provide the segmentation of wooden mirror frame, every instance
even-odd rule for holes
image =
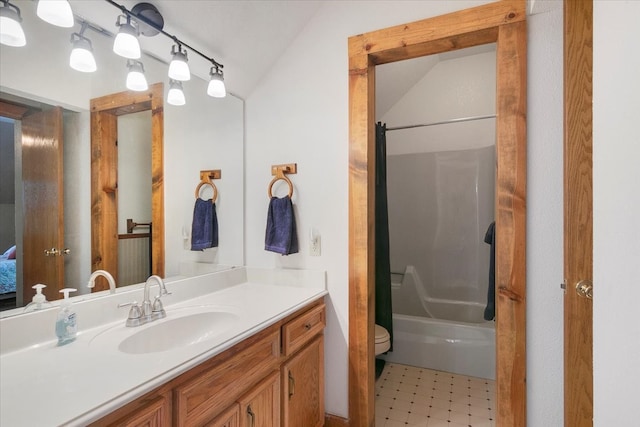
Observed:
[[[165,262],[164,251],[164,192],[163,163],[163,131],[164,127],[163,100],[164,91],[162,82],[150,86],[148,90],[140,92],[127,91],[92,99],[90,104],[91,118],[91,213],[92,217],[91,236],[91,271],[102,269],[111,273],[117,281],[118,262],[117,185],[117,117],[121,115],[151,110],[151,128],[152,136],[151,151],[152,193],[151,197],[152,245],[151,251],[152,273],[164,278]],[[108,289],[108,283],[99,276],[93,292]]]
[[[496,326],[496,385],[497,425],[515,427],[526,425],[526,382],[525,299],[526,261],[525,257],[526,205],[526,100],[527,41],[525,0],[496,2],[424,20],[371,32],[349,38],[349,271],[349,426],[371,427],[374,423],[374,391],[375,381],[374,352],[374,237],[375,175],[374,171],[375,137],[375,66],[382,64],[489,43],[496,43],[497,82],[496,107],[496,155],[497,169],[496,192]]]

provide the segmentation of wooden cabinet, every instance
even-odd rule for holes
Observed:
[[[130,403],[92,424],[98,426],[158,427],[165,426],[250,427],[321,427],[324,422],[324,362],[323,331],[325,324],[325,307],[323,301],[318,301],[257,333],[136,400]]]
[[[282,368],[283,400],[282,404],[283,410],[283,427],[322,427],[324,423],[324,384],[323,341],[322,336],[318,336],[305,347],[286,362]]]
[[[274,372],[249,392],[239,399],[240,411],[240,427],[280,427],[280,379],[278,371]]]

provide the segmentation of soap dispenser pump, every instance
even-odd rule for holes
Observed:
[[[36,290],[36,294],[32,298],[31,302],[25,306],[24,311],[26,312],[32,310],[37,311],[35,310],[40,310],[51,306],[51,303],[46,300],[46,296],[42,293],[42,289],[47,287],[43,284],[37,284],[31,287]]]
[[[75,340],[77,332],[76,315],[71,306],[71,302],[69,299],[69,293],[77,290],[73,288],[65,288],[59,291],[59,292],[64,294],[64,298],[61,303],[61,309],[57,317],[55,329],[58,340],[58,346],[62,346]]]

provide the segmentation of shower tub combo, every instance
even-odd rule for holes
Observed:
[[[495,200],[495,146],[488,146],[454,151],[422,152],[387,156],[390,256],[391,269],[400,273],[392,275],[393,351],[386,354],[385,359],[389,361],[488,379],[495,379],[495,330],[493,321],[486,322],[483,317],[487,299],[490,258],[490,246],[484,242],[487,228],[494,218]]]

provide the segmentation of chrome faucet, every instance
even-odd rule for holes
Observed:
[[[104,270],[95,270],[90,276],[87,287],[93,289],[95,285],[95,279],[99,276],[105,277],[109,284],[110,294],[115,294],[116,283],[112,275]]]
[[[162,278],[156,275],[152,275],[146,280],[144,288],[144,295],[142,305],[138,306],[136,301],[128,303],[119,304],[118,307],[124,307],[129,306],[131,307],[126,323],[126,327],[135,327],[166,317],[166,313],[161,302],[161,297],[167,295],[171,295],[171,293],[167,291],[165,284]],[[158,283],[159,289],[158,295],[155,298],[153,303],[150,302],[149,291],[151,285],[154,281]]]
[[[165,295],[170,295],[166,288],[165,284],[162,278],[156,275],[152,275],[146,280],[144,290],[144,296],[142,304],[142,315],[147,319],[147,322],[166,317],[166,313],[161,302],[161,297]],[[159,290],[158,294],[155,298],[153,304],[151,303],[149,295],[149,289],[153,281],[158,282]]]

